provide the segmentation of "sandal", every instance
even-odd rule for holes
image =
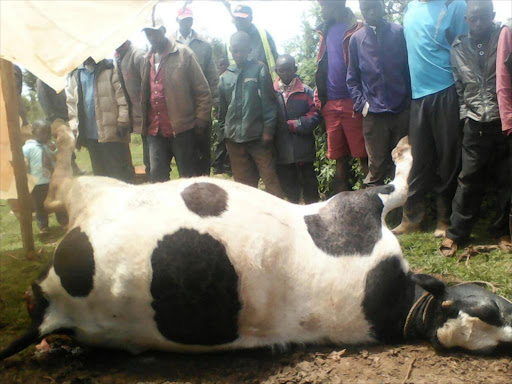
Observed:
[[[451,239],[447,238],[445,238],[442,243],[438,250],[441,255],[445,257],[454,257],[458,249],[458,245]]]
[[[503,252],[507,252],[512,253],[512,246],[511,237],[507,236],[503,236],[499,238],[498,242],[498,246]]]

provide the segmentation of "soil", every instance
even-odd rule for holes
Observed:
[[[426,344],[395,346],[352,347],[345,349],[335,346],[323,346],[293,347],[283,350],[264,349],[216,354],[186,355],[167,353],[147,353],[136,356],[117,351],[80,348],[67,339],[58,338],[49,342],[54,347],[50,353],[34,353],[34,348],[0,363],[0,383],[11,383],[116,384],[227,383],[263,383],[267,384],[304,383],[448,383],[512,383],[512,356],[504,354],[484,357],[469,355],[459,352],[442,355]]]

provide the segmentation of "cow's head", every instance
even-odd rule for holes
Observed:
[[[489,353],[499,346],[512,350],[512,302],[502,297],[497,295],[478,285],[470,283],[448,287],[442,282],[430,275],[413,275],[413,282],[428,292],[423,295],[424,299],[413,312],[418,312],[414,315],[416,327],[421,322],[422,333],[429,338],[435,347],[439,349],[461,348],[479,353]]]

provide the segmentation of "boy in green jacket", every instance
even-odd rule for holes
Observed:
[[[251,51],[249,35],[244,32],[237,32],[231,38],[231,44],[230,48],[235,64],[230,66],[220,78],[219,89],[219,98],[220,106],[219,113],[220,133],[224,136],[231,162],[234,180],[257,188],[260,175],[268,192],[282,199],[283,195],[276,172],[272,149],[273,137],[276,129],[277,117],[277,106],[271,78],[267,68],[263,63],[247,59]]]

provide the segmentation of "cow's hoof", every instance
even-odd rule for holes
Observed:
[[[419,224],[415,224],[407,223],[402,222],[401,224],[393,229],[392,228],[392,233],[396,236],[418,232],[421,230],[421,226]]]
[[[439,248],[439,252],[441,256],[448,257],[454,257],[458,249],[458,245],[451,239],[447,238],[446,237]]]
[[[509,236],[503,236],[499,239],[498,244],[499,248],[504,252],[507,252],[512,253],[512,246],[511,237]]]

